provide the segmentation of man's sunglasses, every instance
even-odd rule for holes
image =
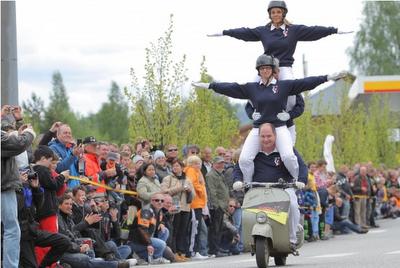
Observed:
[[[164,203],[164,199],[152,199],[152,201],[157,202],[159,202]]]
[[[178,149],[168,149],[168,152],[178,151]]]

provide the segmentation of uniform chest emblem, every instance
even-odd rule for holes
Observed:
[[[276,94],[278,93],[278,86],[276,85],[274,85],[271,90],[272,90],[273,93]]]
[[[288,37],[289,33],[289,29],[287,28],[286,27],[284,31],[283,29],[283,35],[286,37]]]
[[[274,160],[275,165],[278,166],[281,164],[281,160],[280,157],[275,157]]]

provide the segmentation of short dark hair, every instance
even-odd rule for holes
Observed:
[[[59,197],[58,196],[59,205],[62,205],[64,201],[65,200],[72,199],[72,198],[69,194],[65,194],[64,192],[64,194]]]
[[[72,192],[73,196],[76,196],[77,192],[80,190],[84,191],[86,194],[86,187],[82,185],[77,185],[73,187]]]
[[[48,146],[44,145],[38,145],[33,153],[35,160],[38,161],[43,157],[45,157],[47,159],[52,158],[54,157],[54,153]]]
[[[146,163],[144,164],[138,169],[137,174],[137,178],[139,179],[143,177],[149,166],[153,166],[155,169],[155,165],[152,163]]]
[[[185,166],[185,165],[182,160],[181,160],[177,158],[175,158],[172,162],[171,164],[174,165],[176,163],[178,163],[183,169]]]

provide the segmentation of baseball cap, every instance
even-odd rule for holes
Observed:
[[[117,159],[117,154],[113,152],[109,152],[106,156],[107,159],[114,160],[116,161]]]
[[[217,156],[213,158],[213,163],[220,163],[225,161],[225,159],[221,156]]]
[[[83,141],[83,144],[96,144],[98,143],[97,139],[93,136],[87,136],[89,137],[85,137]]]

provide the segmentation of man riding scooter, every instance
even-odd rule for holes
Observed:
[[[274,125],[268,123],[264,123],[259,128],[259,138],[261,145],[261,150],[254,159],[255,172],[253,176],[253,182],[270,183],[277,182],[281,178],[286,182],[293,182],[293,179],[289,172],[286,168],[282,161],[279,153],[276,149],[275,144],[276,136],[277,136]],[[290,226],[290,248],[293,253],[297,253],[296,245],[297,239],[296,233],[300,217],[300,213],[298,207],[297,198],[294,188],[286,188],[285,190],[290,197],[289,228]],[[301,156],[296,149],[293,149],[298,160],[299,168],[299,176],[298,181],[295,182],[296,188],[303,189],[308,179],[308,169]],[[239,165],[236,165],[233,172],[234,182],[233,189],[242,189],[243,187],[242,177],[240,175]]]

